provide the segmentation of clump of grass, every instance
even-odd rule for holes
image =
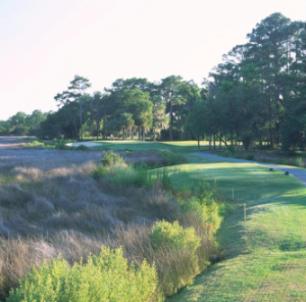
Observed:
[[[122,189],[132,187],[139,187],[149,188],[153,187],[157,183],[161,184],[165,189],[170,189],[171,185],[169,174],[165,169],[151,170],[144,166],[140,166],[128,165],[121,156],[113,152],[107,152],[102,160],[102,164],[98,166],[95,170],[93,174],[94,178],[99,181],[107,184],[111,187],[116,188],[120,187]]]
[[[11,292],[6,302],[33,301],[60,301],[64,302],[97,301],[107,301],[146,302],[161,302],[163,298],[159,291],[157,274],[154,267],[150,266],[145,260],[138,268],[134,264],[129,265],[126,259],[124,258],[122,249],[112,250],[108,248],[102,248],[101,253],[97,256],[90,256],[86,263],[75,263],[72,267],[64,260],[55,260],[48,264],[44,264],[38,269],[33,269],[22,281],[19,287]]]
[[[109,168],[101,165],[94,171],[93,175],[95,179],[106,184],[111,188],[115,189],[119,187],[124,189],[132,186],[137,187],[148,186],[149,183],[151,183],[151,177],[147,170],[142,168],[135,168],[131,166],[123,167],[125,168],[119,167],[115,167]]]
[[[112,151],[108,151],[106,152],[105,152],[101,160],[101,163],[103,167],[111,168],[118,167],[124,168],[128,166],[127,165],[125,161],[118,153]]]
[[[142,167],[138,167],[128,166],[124,159],[118,154],[111,151],[107,151],[104,155],[101,161],[101,165],[98,166],[94,172],[93,175],[95,179],[103,182],[114,188],[118,186],[123,187],[128,187],[132,186],[136,187],[147,186],[150,182],[151,177],[147,169]]]

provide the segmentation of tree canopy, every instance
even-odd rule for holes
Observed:
[[[14,134],[38,134],[42,137],[82,138],[83,135],[108,138],[177,139],[207,139],[213,147],[218,140],[231,148],[241,144],[247,149],[257,146],[262,147],[271,147],[280,146],[285,150],[306,148],[306,22],[292,21],[279,13],[275,13],[260,21],[247,36],[247,43],[235,46],[224,56],[222,62],[213,69],[208,78],[199,85],[178,75],[171,75],[156,82],[151,82],[145,78],[116,79],[110,88],[89,94],[88,90],[91,86],[89,80],[81,76],[75,76],[64,91],[56,95],[55,99],[59,107],[57,111],[46,114],[36,111],[29,115],[19,112],[8,120],[0,122],[0,132]]]

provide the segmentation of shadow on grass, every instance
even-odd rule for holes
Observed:
[[[158,142],[136,141],[98,141],[101,143],[101,147],[96,147],[93,149],[100,150],[126,151],[143,151],[158,150],[162,151],[185,152],[194,152],[199,150],[194,142],[181,142]],[[205,150],[204,146],[201,150]]]

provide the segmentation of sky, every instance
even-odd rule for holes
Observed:
[[[153,82],[172,74],[181,75],[187,80],[194,80],[199,83],[206,77],[211,69],[221,61],[223,55],[235,45],[246,42],[246,36],[258,22],[272,13],[280,12],[293,20],[306,20],[306,0],[90,0],[0,0],[0,119],[5,119],[19,111],[29,113],[36,109],[47,111],[57,109],[53,96],[65,89],[76,74],[84,76],[90,79],[93,91],[102,90],[118,78],[145,77]]]

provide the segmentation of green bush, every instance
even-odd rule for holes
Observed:
[[[118,186],[127,188],[131,186],[138,187],[142,187],[149,186],[152,181],[150,173],[145,169],[139,168],[135,168],[131,166],[126,166],[125,168],[121,167],[111,167],[113,168],[103,166],[99,166],[93,173],[94,178],[98,180],[103,181],[109,185],[118,188]]]
[[[60,296],[63,290],[63,285],[65,278],[66,278],[70,268],[67,262],[63,260],[56,260],[49,264],[44,264],[38,269],[34,269],[21,281],[20,286],[16,289],[11,291],[9,296],[6,302],[55,302],[59,301]]]
[[[125,161],[119,154],[112,151],[107,151],[103,156],[101,162],[104,167],[126,167],[127,165]]]
[[[150,237],[155,254],[155,261],[159,276],[161,286],[164,294],[168,296],[175,294],[178,290],[191,283],[193,279],[200,271],[198,252],[200,245],[200,239],[196,234],[196,233],[193,227],[184,228],[176,221],[172,223],[165,221],[159,221],[154,224]]]
[[[127,166],[122,167],[118,166],[108,166],[100,165],[94,170],[93,177],[97,180],[106,182],[107,184],[116,188],[121,187],[127,188],[130,187],[142,187],[146,188],[159,184],[165,189],[171,190],[171,183],[170,178],[168,172],[164,169],[160,170],[160,169],[152,171],[152,170],[143,167]]]
[[[157,275],[154,267],[144,261],[137,269],[135,265],[129,265],[127,261],[124,257],[121,249],[112,250],[108,248],[103,248],[99,256],[91,256],[86,263],[76,263],[71,268],[65,260],[56,260],[37,269],[32,270],[22,282],[19,287],[11,292],[6,302],[84,302],[103,301],[126,302],[162,302],[163,298],[159,291]]]
[[[215,261],[220,258],[220,253],[216,239],[216,234],[221,224],[223,207],[215,201],[214,195],[212,191],[207,191],[205,192],[201,190],[202,194],[179,200],[182,215],[180,217],[181,223],[185,226],[193,226],[197,234],[201,239],[201,245],[198,251],[200,269],[203,271],[211,261]]]
[[[189,200],[182,202],[181,205],[182,211],[185,213],[189,213],[197,217],[197,221],[201,224],[199,226],[204,232],[208,238],[212,238],[215,234],[219,228],[222,220],[220,214],[220,207],[218,203],[209,199],[198,197],[194,197]]]
[[[155,249],[163,248],[176,249],[188,249],[194,251],[199,247],[200,240],[197,236],[194,229],[190,227],[191,228],[184,228],[176,221],[172,223],[165,221],[159,221],[154,224],[152,231],[150,236],[152,244]]]

